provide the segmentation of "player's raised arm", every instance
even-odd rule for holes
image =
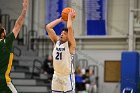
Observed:
[[[61,22],[62,22],[62,19],[60,18],[58,19],[57,19],[53,21],[46,25],[46,30],[51,40],[55,43],[57,43],[55,42],[59,39],[58,38],[54,30],[53,31],[53,27],[54,27]]]
[[[23,0],[23,6],[21,14],[18,18],[13,29],[13,31],[15,38],[17,37],[18,33],[19,33],[22,26],[23,25],[26,14],[28,6],[28,2],[30,1],[27,0]]]
[[[68,20],[67,24],[68,32],[68,39],[70,46],[70,53],[73,54],[75,53],[76,45],[75,36],[74,38],[74,33],[72,25],[72,23],[73,19],[74,21],[73,16],[75,16],[75,11],[73,9],[68,15]]]

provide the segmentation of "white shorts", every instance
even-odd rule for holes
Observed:
[[[54,74],[53,76],[52,83],[52,91],[55,92],[68,92],[75,91],[75,75],[73,74],[68,75],[64,76],[62,76]]]

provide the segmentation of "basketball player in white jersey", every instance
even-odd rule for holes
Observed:
[[[75,12],[73,9],[68,15],[67,28],[62,29],[61,35],[58,37],[53,29],[53,27],[54,27],[61,22],[63,22],[63,19],[61,18],[57,19],[53,21],[47,25],[46,24],[46,29],[50,38],[54,44],[53,57],[53,61],[54,73],[52,81],[52,93],[74,93],[75,87],[75,78],[74,74],[73,59],[73,55],[75,54],[76,42],[74,36],[74,32],[72,26],[73,16],[75,16]]]

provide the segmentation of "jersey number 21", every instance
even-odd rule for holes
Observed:
[[[62,60],[62,52],[56,52],[56,58],[55,56],[56,60]]]

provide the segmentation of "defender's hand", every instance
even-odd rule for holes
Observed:
[[[69,12],[68,17],[71,17],[72,22],[75,18],[76,14],[76,13],[74,9],[73,9]]]
[[[23,9],[26,10],[27,10],[29,2],[28,0],[23,0]]]

